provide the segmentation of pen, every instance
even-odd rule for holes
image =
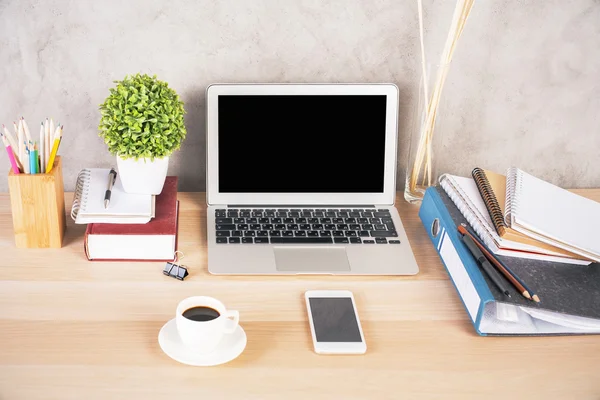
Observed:
[[[115,182],[116,181],[117,173],[112,167],[109,173],[109,178],[108,185],[107,189],[105,193],[104,203],[105,209],[108,208],[109,203],[110,201],[112,189]]]
[[[469,250],[483,270],[503,294],[510,298],[510,292],[505,287],[501,277],[497,271],[493,267],[474,241],[468,234],[461,234],[461,238]]]
[[[525,282],[498,258],[494,256],[490,250],[477,236],[469,227],[462,223],[458,228],[460,233],[469,235],[488,259],[516,288],[525,298],[536,302],[540,302],[539,298],[525,283]]]

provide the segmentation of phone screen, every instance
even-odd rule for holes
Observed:
[[[361,336],[356,316],[354,310],[351,298],[333,297],[326,297],[322,298],[316,297],[310,297],[309,301],[314,328],[317,342],[361,342]]]

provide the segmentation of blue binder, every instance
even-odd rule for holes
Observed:
[[[500,257],[508,266],[531,286],[542,299],[541,303],[535,303],[524,298],[506,281],[511,297],[503,295],[482,271],[476,261],[460,238],[456,225],[466,221],[443,190],[432,186],[426,190],[419,212],[419,216],[445,267],[478,334],[483,336],[492,335],[549,335],[594,334],[600,333],[600,264],[592,264],[588,267],[537,260],[528,260],[511,257]]]
[[[443,263],[471,319],[478,334],[485,335],[479,329],[485,303],[495,301],[483,277],[475,260],[459,236],[456,225],[442,201],[438,192],[433,188],[428,188],[423,199],[419,212],[419,216]]]

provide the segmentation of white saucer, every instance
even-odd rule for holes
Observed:
[[[239,324],[233,333],[225,335],[215,350],[210,353],[204,354],[199,354],[186,348],[182,342],[177,331],[175,318],[165,324],[161,329],[158,336],[159,345],[164,352],[171,358],[181,363],[196,366],[212,366],[226,363],[236,358],[242,353],[246,346],[247,340],[245,332]]]

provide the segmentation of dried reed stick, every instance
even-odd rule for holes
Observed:
[[[410,186],[411,192],[415,192],[417,186],[431,186],[433,182],[432,164],[433,136],[437,114],[442,92],[456,45],[464,29],[465,24],[475,0],[457,0],[451,24],[436,75],[436,80],[430,97],[428,93],[426,64],[424,44],[422,0],[418,0],[419,24],[422,66],[424,98],[426,102],[425,113],[425,121],[421,128],[421,133],[414,164],[411,171]]]

